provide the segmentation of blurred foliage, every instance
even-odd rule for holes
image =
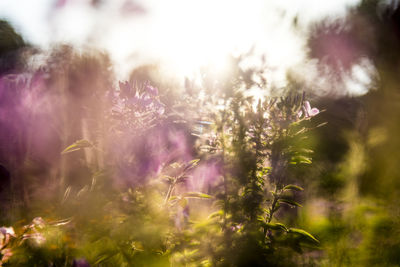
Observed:
[[[53,49],[38,67],[27,64],[23,70],[16,68],[0,78],[1,95],[6,99],[0,109],[0,123],[7,132],[1,132],[2,196],[3,215],[0,223],[13,226],[2,228],[2,264],[13,266],[197,266],[286,266],[301,262],[305,265],[314,259],[306,253],[320,249],[318,239],[295,223],[303,189],[295,171],[300,166],[310,164],[312,151],[307,148],[308,131],[316,127],[310,120],[319,113],[300,93],[257,100],[247,92],[254,86],[266,91],[266,81],[261,78],[257,84],[252,77],[263,74],[258,70],[243,71],[238,65],[243,58],[232,58],[230,75],[218,78],[204,70],[201,83],[197,88],[189,79],[186,85],[186,93],[178,94],[155,87],[146,71],[136,70],[128,81],[114,82],[108,56],[98,52],[79,52],[68,46],[61,46]],[[31,50],[32,58],[41,52]]]
[[[400,36],[399,31],[399,9],[397,1],[388,1],[366,0],[348,11],[344,20],[326,20],[314,26],[309,40],[310,56],[318,59],[322,71],[329,69],[334,75],[334,79],[345,79],[351,72],[351,68],[366,58],[372,63],[375,73],[366,95],[358,97],[342,97],[334,99],[320,99],[317,105],[326,110],[320,118],[330,123],[326,126],[315,131],[315,165],[319,166],[310,173],[310,177],[315,177],[314,186],[319,192],[310,197],[302,215],[305,225],[320,236],[325,253],[319,264],[325,266],[399,266],[398,230],[399,226],[398,214],[399,174],[397,170],[398,148],[398,115],[400,111],[398,103],[398,81]],[[327,46],[327,37],[331,42],[331,47]],[[345,54],[350,51],[355,53]]]

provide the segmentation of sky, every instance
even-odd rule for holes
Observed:
[[[115,65],[116,72],[124,79],[132,68],[141,64],[158,64],[171,75],[181,78],[195,75],[201,66],[211,66],[217,71],[223,71],[229,55],[237,55],[253,49],[255,55],[265,56],[270,72],[268,80],[284,87],[287,69],[302,67],[312,72],[312,67],[303,65],[306,59],[305,36],[307,25],[327,16],[333,18],[343,16],[347,8],[356,4],[360,0],[338,0],[334,1],[304,0],[269,1],[261,0],[101,0],[0,0],[0,18],[6,19],[32,44],[45,48],[60,42],[73,44],[78,47],[94,47],[109,52]],[[359,77],[364,83],[368,82],[364,68],[360,67],[355,69],[355,76]],[[353,85],[349,84],[349,89],[361,92],[366,88],[360,88],[360,83],[353,81]],[[297,16],[297,28],[293,28],[293,20]]]

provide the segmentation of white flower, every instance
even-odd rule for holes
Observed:
[[[4,236],[8,236],[7,235],[15,237],[15,233],[13,227],[0,227],[0,233],[4,235]]]

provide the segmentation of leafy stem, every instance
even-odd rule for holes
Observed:
[[[169,185],[168,190],[166,196],[164,200],[164,205],[166,205],[172,194],[173,190],[175,186],[175,182],[173,182]]]
[[[279,197],[278,193],[278,188],[276,185],[275,190],[273,193],[273,200],[270,208],[269,211],[267,222],[268,223],[270,223],[273,217],[273,213],[274,214],[276,210],[277,212],[277,206],[280,195]]]

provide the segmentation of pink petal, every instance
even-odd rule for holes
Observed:
[[[318,114],[320,111],[316,108],[312,108],[309,113],[310,116],[314,116]]]

